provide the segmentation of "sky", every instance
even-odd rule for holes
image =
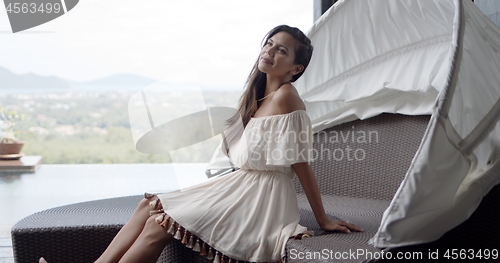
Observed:
[[[213,87],[242,87],[259,53],[262,38],[273,27],[280,24],[288,24],[307,32],[313,23],[313,0],[255,0],[247,1],[213,0],[193,0],[189,1],[155,0],[142,1],[120,0],[81,0],[77,6],[64,15],[46,23],[30,29],[16,33],[12,33],[4,4],[0,8],[0,66],[18,74],[33,73],[44,76],[55,76],[74,81],[87,81],[120,73],[132,73],[147,77],[180,83],[187,82],[194,82]]]

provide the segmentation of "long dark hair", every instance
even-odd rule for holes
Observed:
[[[258,109],[257,100],[263,98],[266,86],[266,73],[261,72],[258,68],[259,59],[258,57],[248,77],[245,85],[246,89],[240,98],[238,111],[233,117],[228,120],[228,125],[234,125],[241,116],[243,125],[244,128]],[[299,29],[285,25],[279,25],[268,32],[264,38],[261,46],[263,47],[271,37],[280,32],[285,32],[291,35],[296,40],[298,44],[295,49],[295,59],[293,63],[304,66],[304,70],[301,72],[293,76],[291,82],[296,81],[301,76],[308,65],[312,56],[313,50],[310,39]]]

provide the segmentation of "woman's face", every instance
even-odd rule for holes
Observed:
[[[296,40],[288,33],[281,31],[269,38],[262,49],[259,57],[258,66],[259,70],[269,75],[290,78],[285,81],[290,80],[292,76],[300,72],[301,65],[297,65],[294,63],[295,57],[295,50]]]

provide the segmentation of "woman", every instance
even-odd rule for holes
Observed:
[[[356,226],[340,220],[334,221],[327,218],[321,199],[319,189],[309,162],[312,139],[311,123],[296,89],[290,84],[301,76],[310,61],[313,48],[309,39],[297,28],[282,25],[273,29],[266,35],[261,52],[248,78],[245,91],[241,98],[238,113],[228,121],[236,131],[228,139],[227,154],[240,170],[184,190],[158,195],[146,194],[129,221],[117,235],[106,250],[96,262],[156,262],[164,247],[175,238],[216,262],[220,262],[223,256],[226,262],[246,261],[259,262],[277,262],[285,258],[285,246],[288,238],[305,234],[307,229],[299,224],[298,205],[291,178],[297,175],[303,187],[316,219],[322,229],[347,233],[364,230]],[[305,132],[307,137],[299,136]]]

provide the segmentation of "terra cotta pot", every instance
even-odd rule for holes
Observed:
[[[24,145],[24,142],[20,141],[15,141],[17,142],[1,143],[0,144],[0,155],[15,154],[19,154]]]

